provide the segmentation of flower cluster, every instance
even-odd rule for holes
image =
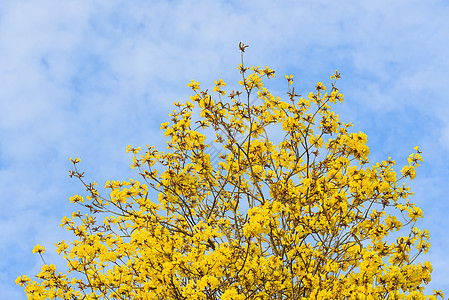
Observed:
[[[318,82],[315,90],[306,97],[297,94],[293,87],[293,75],[286,76],[288,84],[288,102],[273,94],[263,85],[263,80],[273,78],[275,73],[269,68],[245,68],[243,60],[240,66],[242,91],[225,92],[226,83],[221,79],[217,80],[212,94],[200,89],[200,83],[193,80],[189,85],[195,94],[185,103],[175,103],[176,109],[170,114],[171,120],[161,126],[167,139],[167,152],[148,146],[146,151],[129,146],[126,151],[133,155],[132,167],[138,170],[142,180],[108,181],[105,185],[109,196],[102,197],[94,184],[86,184],[77,168],[80,159],[71,159],[75,169],[69,174],[80,179],[88,191],[88,196],[73,195],[69,200],[83,208],[69,217],[64,217],[60,225],[74,234],[75,238],[70,244],[63,241],[56,244],[57,251],[67,262],[67,273],[57,272],[54,265],[44,264],[35,281],[26,276],[16,278],[16,283],[24,287],[29,299],[304,299],[435,299],[442,296],[441,290],[427,297],[423,294],[423,286],[430,282],[431,263],[414,263],[417,256],[429,249],[429,233],[416,227],[416,221],[424,214],[409,198],[412,194],[403,180],[416,178],[415,169],[422,159],[418,150],[409,157],[409,165],[404,167],[400,179],[394,170],[395,161],[390,159],[370,165],[366,134],[350,132],[351,123],[343,123],[330,107],[338,101],[343,101],[343,96],[334,85],[341,75],[335,71],[331,89]],[[222,146],[218,164],[212,164],[205,138],[208,129],[216,132],[215,143]],[[253,106],[249,101],[251,93],[257,93],[260,103]],[[42,255],[46,249],[38,245],[33,251]],[[194,121],[194,110],[199,108],[201,119]],[[243,53],[247,46],[240,44]]]

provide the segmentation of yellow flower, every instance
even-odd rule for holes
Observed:
[[[71,198],[69,199],[71,203],[77,203],[79,202],[84,203],[84,200],[82,196],[78,195],[74,195],[73,197],[69,197]]]
[[[416,176],[416,172],[414,168],[415,167],[409,166],[404,166],[401,172],[404,177],[409,177],[412,181]]]
[[[30,282],[30,278],[25,275],[23,277],[19,276],[17,278],[15,281],[16,284],[21,286],[23,287],[28,283]]]
[[[141,149],[141,147],[133,148],[129,145],[128,146],[126,151],[127,153],[132,152],[134,154],[138,154],[138,153]]]
[[[195,82],[192,78],[191,83],[190,82],[187,86],[192,88],[194,91],[198,91],[200,88],[200,84],[199,82]]]
[[[340,73],[339,74],[337,70],[335,70],[335,73],[331,76],[330,77],[331,81],[333,79],[339,80],[337,79],[341,78]]]
[[[42,254],[46,252],[44,251],[46,251],[44,247],[38,244],[39,245],[36,245],[33,249],[33,253],[37,253],[35,252]]]
[[[316,86],[316,90],[319,91],[321,90],[324,91],[326,90],[326,87],[322,84],[324,83],[318,82]]]
[[[72,159],[70,156],[70,161],[75,164],[80,162],[81,160],[78,158]]]
[[[216,79],[214,82],[215,83],[217,87],[226,86],[226,83],[221,79],[219,79],[218,83]]]

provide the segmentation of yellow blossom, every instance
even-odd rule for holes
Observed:
[[[67,263],[66,272],[59,272],[54,265],[45,263],[45,248],[38,244],[32,251],[40,254],[44,264],[33,282],[26,276],[19,276],[16,280],[30,299],[294,299],[383,299],[387,296],[399,299],[424,299],[423,286],[429,282],[432,266],[429,262],[415,263],[414,258],[429,251],[429,231],[416,228],[414,223],[425,214],[411,200],[412,193],[406,183],[415,178],[422,156],[417,147],[398,177],[394,159],[370,164],[368,137],[362,132],[351,132],[352,123],[344,123],[333,109],[344,98],[334,83],[341,75],[336,71],[330,78],[335,80],[327,90],[322,82],[317,83],[314,91],[303,97],[290,87],[284,100],[263,84],[274,76],[274,71],[268,67],[245,67],[243,61],[238,68],[242,77],[240,91],[233,90],[226,98],[226,83],[221,79],[214,81],[213,94],[207,89],[200,91],[199,81],[189,83],[194,95],[186,103],[176,102],[169,121],[160,125],[167,142],[165,149],[127,147],[126,151],[133,154],[131,167],[141,179],[109,180],[104,184],[105,191],[96,189],[96,182],[89,183],[75,165],[69,175],[80,180],[86,195],[74,195],[68,199],[82,207],[61,220],[61,225],[73,235],[72,241],[55,243],[56,251]],[[443,297],[440,290],[427,298]],[[293,75],[286,75],[289,85],[293,84]],[[74,165],[81,160],[70,158]],[[241,44],[242,53],[247,46]]]
[[[36,245],[33,249],[33,253],[38,253],[42,254],[46,252],[44,251],[46,251],[44,247],[38,244],[39,245]]]

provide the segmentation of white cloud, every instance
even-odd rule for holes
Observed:
[[[66,203],[70,195],[82,191],[81,186],[67,178],[69,156],[80,156],[89,177],[101,184],[103,180],[118,177],[124,179],[135,174],[129,170],[130,158],[124,152],[127,145],[164,145],[158,124],[164,122],[173,102],[188,99],[190,92],[186,85],[193,78],[210,87],[215,79],[238,80],[239,75],[236,67],[240,60],[237,44],[241,41],[250,45],[246,55],[247,63],[276,68],[279,83],[272,83],[275,90],[283,90],[283,74],[294,74],[299,88],[304,95],[318,81],[326,81],[335,68],[342,70],[341,91],[346,95],[346,102],[338,107],[346,121],[354,121],[358,130],[370,132],[369,140],[376,141],[372,151],[380,157],[389,153],[406,158],[405,149],[412,148],[419,140],[429,152],[424,189],[431,189],[435,182],[442,184],[447,181],[447,172],[432,172],[432,167],[442,171],[448,162],[446,148],[449,144],[448,102],[444,89],[449,83],[447,52],[449,29],[448,8],[443,1],[386,1],[366,2],[350,1],[342,3],[323,1],[158,1],[96,1],[90,2],[41,0],[37,1],[4,1],[0,3],[0,142],[1,238],[1,254],[5,261],[13,261],[6,274],[1,267],[0,281],[4,282],[16,272],[31,274],[30,269],[36,268],[28,258],[34,242],[43,239],[56,242],[62,236],[57,225],[62,216],[74,209]],[[7,291],[9,299],[25,299],[24,294],[17,294],[12,282],[1,285],[0,290]],[[433,277],[447,277],[447,270],[437,265]],[[447,197],[441,188],[432,198],[443,203]],[[437,261],[443,260],[439,254],[434,254]],[[436,220],[428,225],[437,228]],[[18,251],[6,246],[17,245]]]

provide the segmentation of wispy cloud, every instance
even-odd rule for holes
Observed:
[[[35,273],[41,262],[30,253],[36,243],[46,243],[47,248],[67,235],[59,227],[59,220],[75,209],[68,203],[68,197],[82,191],[79,184],[68,179],[69,156],[80,156],[90,179],[102,183],[108,179],[124,179],[137,176],[129,168],[130,158],[124,153],[127,145],[165,145],[158,125],[166,120],[173,101],[185,101],[191,93],[185,85],[193,78],[210,87],[217,78],[236,82],[239,77],[236,67],[240,60],[237,44],[241,41],[249,44],[247,64],[268,65],[276,70],[278,75],[272,88],[284,92],[283,74],[293,74],[301,93],[307,93],[317,81],[326,81],[335,68],[342,72],[343,77],[339,86],[346,99],[337,109],[345,120],[356,124],[356,130],[367,131],[374,161],[392,156],[402,163],[415,145],[421,145],[426,161],[413,187],[417,189],[415,199],[429,218],[424,222],[430,232],[434,231],[431,258],[435,260],[432,288],[449,289],[444,250],[449,246],[442,227],[448,227],[445,186],[448,178],[449,120],[447,114],[449,101],[444,89],[449,83],[447,52],[449,37],[449,10],[444,1],[348,1],[343,3],[324,1],[133,1],[86,2],[41,0],[37,1],[3,1],[0,7],[0,170],[1,209],[0,284],[4,299],[25,299],[23,292],[13,282],[17,275]],[[52,249],[49,258],[58,259]]]

